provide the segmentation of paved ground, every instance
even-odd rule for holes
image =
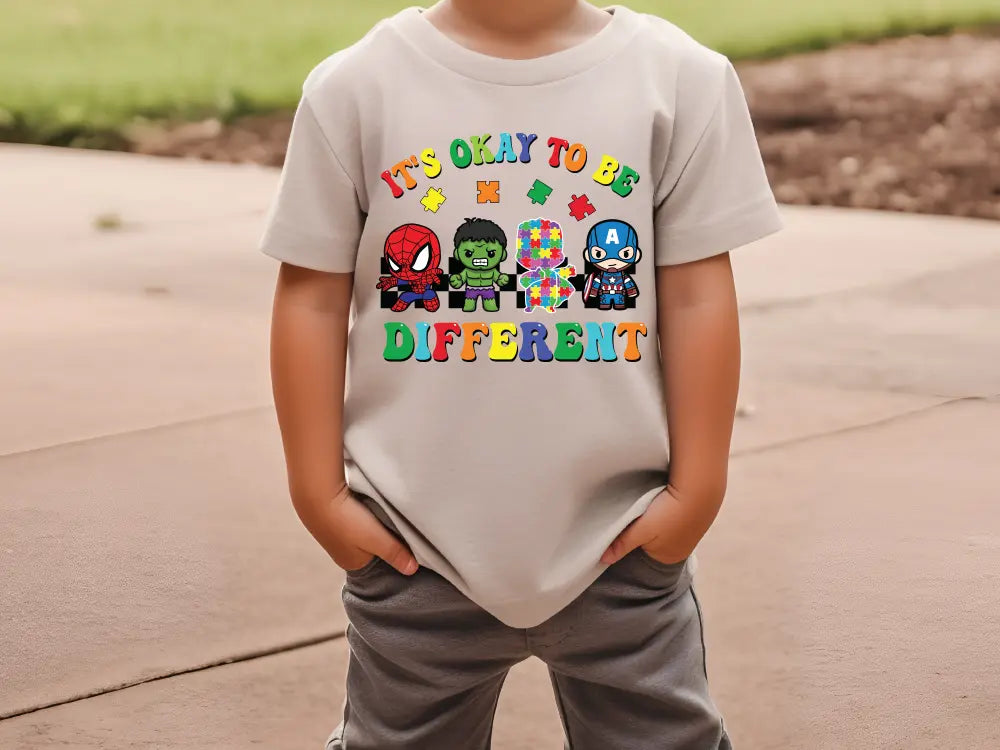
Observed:
[[[0,149],[0,415],[0,748],[317,748],[338,717],[346,656],[339,576],[299,526],[287,500],[266,370],[266,328],[275,266],[252,249],[276,175],[267,169],[7,146]],[[721,517],[703,544],[698,584],[706,611],[710,678],[742,750],[996,749],[1000,744],[996,714],[1000,701],[1000,466],[996,461],[1000,399],[1000,224],[822,209],[788,209],[789,231],[736,254],[745,339],[744,417],[738,425],[730,494]],[[497,750],[561,748],[555,709],[541,663],[528,661],[512,672],[497,718]],[[116,231],[97,231],[94,218],[117,213],[124,225]]]

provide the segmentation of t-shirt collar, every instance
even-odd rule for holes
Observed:
[[[514,85],[533,85],[561,79],[582,71],[599,63],[627,45],[638,25],[639,14],[622,5],[612,5],[602,9],[612,15],[611,20],[595,34],[568,48],[535,58],[515,59],[491,56],[465,47],[444,34],[426,18],[422,7],[412,6],[402,10],[396,15],[394,27],[407,43],[443,65],[465,76],[491,83]]]

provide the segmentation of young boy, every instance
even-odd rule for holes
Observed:
[[[272,376],[293,504],[303,523],[347,575],[342,591],[350,653],[343,713],[326,750],[486,750],[497,699],[508,669],[533,654],[548,665],[567,740],[572,750],[703,750],[732,747],[707,685],[700,610],[693,590],[694,548],[714,520],[723,499],[739,375],[738,315],[728,251],[781,228],[734,67],[666,21],[619,6],[599,9],[579,0],[442,0],[428,10],[412,6],[377,24],[362,40],[322,62],[306,79],[261,249],[282,262],[272,315]],[[440,239],[454,237],[473,257],[448,258]]]

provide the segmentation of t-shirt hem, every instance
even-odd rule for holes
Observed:
[[[744,208],[720,219],[692,227],[656,227],[656,245],[667,248],[677,248],[654,254],[654,265],[658,266],[682,264],[724,253],[756,241],[781,230],[785,225],[772,195],[768,194]]]
[[[345,238],[329,237],[320,238],[308,237],[275,223],[268,227],[258,244],[258,250],[268,256],[285,263],[313,270],[335,273],[346,273],[355,271],[355,258],[341,259],[331,256],[331,248],[350,245],[351,241]]]
[[[587,575],[578,580],[575,585],[563,591],[560,596],[549,598],[525,598],[497,601],[479,599],[470,591],[465,594],[478,606],[509,627],[520,629],[527,629],[537,627],[553,617],[568,606],[599,578],[610,565],[600,562],[597,567],[591,568]]]

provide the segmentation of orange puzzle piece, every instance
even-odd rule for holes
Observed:
[[[478,190],[477,199],[478,203],[500,203],[499,193],[500,185],[499,181],[477,181],[477,186]]]

